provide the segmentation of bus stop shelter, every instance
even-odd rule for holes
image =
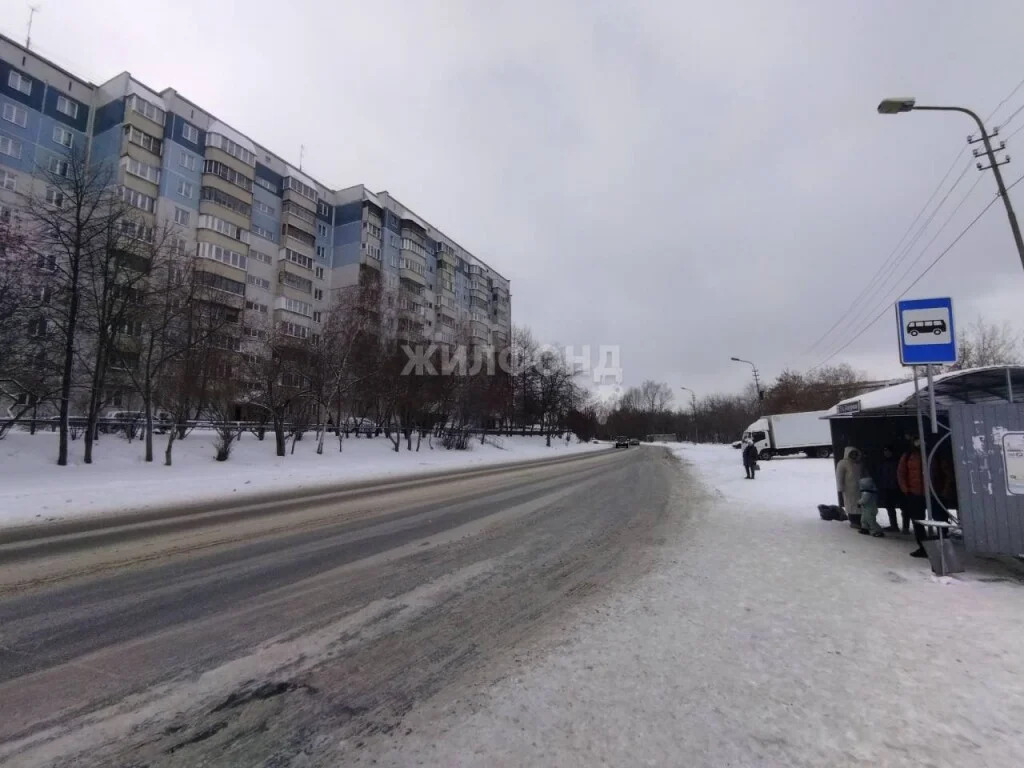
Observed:
[[[956,485],[953,494],[941,500],[933,491],[932,502],[949,509],[959,522],[966,551],[976,554],[1024,555],[1024,366],[994,366],[937,374],[930,389],[924,379],[918,379],[925,431],[925,445],[929,460],[929,477],[933,476],[936,463],[948,462],[952,467]],[[918,401],[913,380],[842,401],[824,416],[830,421],[834,457],[841,458],[846,446],[856,446],[864,453],[866,470],[871,475],[888,445],[900,453],[910,449],[918,432]],[[934,429],[930,417],[932,396],[936,418]]]

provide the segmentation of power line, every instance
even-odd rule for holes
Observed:
[[[917,255],[896,279],[892,279],[900,265],[909,253],[910,247],[904,253],[900,260],[894,263],[892,268],[886,276],[886,285],[880,289],[883,307],[887,302],[887,297],[895,286],[897,290],[900,284],[919,262],[946,228],[952,221],[984,177],[979,174],[974,182],[933,235]],[[853,326],[873,311],[878,297],[867,301],[849,320],[849,324]]]
[[[1023,104],[1015,110],[1011,115],[998,126],[997,130],[1006,127],[1020,112],[1024,111],[1024,104]]]
[[[900,256],[893,262],[893,258],[915,226],[936,196],[966,150],[965,147],[956,154],[947,171],[924,205],[912,221],[895,246],[863,288],[844,311],[838,315],[837,320],[803,352],[803,356],[809,355],[831,336],[843,322],[846,316],[875,286],[884,273],[890,276],[914,246],[930,222],[937,214],[948,197],[964,177],[966,169],[953,185],[925,223],[906,246]],[[986,124],[1024,85],[1023,77],[1007,95],[1002,98],[985,119]],[[1024,109],[1023,104],[1005,120],[1001,127],[1005,127],[1011,121]],[[1005,141],[1022,130],[1023,126],[1006,137]],[[949,223],[947,219],[940,231]]]
[[[1024,79],[1022,79],[1007,96],[1003,98],[989,114],[984,121],[987,124],[999,109],[1007,103],[1017,92],[1024,84]]]
[[[916,216],[912,221],[895,246],[882,262],[872,277],[860,292],[851,302],[845,311],[840,313],[837,320],[832,326],[804,351],[803,356],[808,355],[818,348],[821,343],[831,335],[844,319],[847,314],[857,306],[873,287],[887,267],[890,261],[903,245],[907,237],[917,224],[947,180],[966,150],[964,147],[957,153],[948,169]],[[967,167],[955,184],[953,188],[960,182],[970,166],[969,162]],[[917,239],[911,241],[910,248]]]
[[[855,326],[875,302],[867,299],[872,289],[882,290],[885,294],[890,290],[885,285],[911,252],[951,195],[961,182],[972,165],[970,159],[960,175],[918,229],[913,237],[903,248],[898,257],[894,261],[890,256],[854,302],[838,319],[835,326],[845,322],[847,327]],[[948,217],[938,231],[940,233],[960,208],[959,204]],[[973,185],[968,194],[974,189]]]
[[[949,253],[952,249],[999,199],[997,194],[954,239],[926,268],[897,298],[903,298],[920,280],[924,278],[939,261]],[[890,306],[883,306],[867,325],[862,328],[855,336],[821,362],[808,370],[812,371],[826,364],[848,347],[868,330],[874,326],[891,308]],[[1007,187],[1007,192],[1019,183],[1024,180],[1024,174]]]

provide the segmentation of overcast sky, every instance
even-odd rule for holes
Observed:
[[[785,0],[734,2],[607,2],[603,0],[383,0],[195,1],[37,0],[43,6],[33,29],[34,49],[98,83],[126,70],[156,90],[171,87],[294,163],[305,144],[305,169],[329,187],[360,183],[391,193],[512,280],[514,322],[530,326],[539,338],[577,346],[620,345],[626,385],[649,377],[707,392],[740,389],[750,372],[728,357],[750,357],[770,379],[787,366],[804,369],[822,361],[905,288],[995,195],[995,182],[987,171],[954,218],[946,219],[980,174],[971,168],[893,276],[813,351],[807,348],[838,319],[895,247],[974,129],[965,116],[941,112],[878,116],[875,105],[885,95],[914,95],[920,103],[967,105],[986,115],[1024,78],[1024,3],[1014,0],[968,3],[915,0]],[[961,323],[979,314],[1024,325],[1024,275],[998,202],[908,295],[953,295]],[[876,376],[899,375],[893,314],[889,313],[836,358]],[[0,0],[2,31],[23,40],[27,8],[24,0]],[[1008,184],[1024,174],[1024,131],[1009,142]],[[1022,86],[991,120],[997,126],[1024,102]],[[965,151],[946,186],[950,187],[970,158]],[[1010,194],[1024,209],[1024,183]],[[1002,132],[1024,127],[1023,111]]]

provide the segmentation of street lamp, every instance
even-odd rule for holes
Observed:
[[[752,369],[758,401],[759,414],[762,410],[762,405],[764,394],[760,387],[759,372],[755,364],[751,361],[732,356],[729,360],[744,363],[750,365]]]
[[[697,414],[695,392],[691,389],[684,386],[680,386],[681,390],[689,392],[691,396],[691,400],[692,418],[694,430],[694,441],[695,443],[699,442],[699,431],[697,425]]]
[[[916,100],[911,97],[886,98],[879,103],[877,110],[880,114],[895,114],[912,111],[951,111],[964,113],[974,120],[979,129],[984,148],[989,163],[987,167],[992,170],[996,180],[999,193],[1003,200],[1020,260],[1024,267],[1024,241],[1009,197],[1002,176],[990,139],[998,133],[998,127],[990,136],[978,115],[970,109],[952,106],[921,106],[916,104]],[[979,140],[968,137],[968,143],[975,143]],[[976,158],[982,154],[976,149],[973,153]],[[979,162],[977,166],[979,170],[987,169]],[[1005,149],[1005,142],[1001,142],[1000,150]],[[1010,161],[1008,156],[1004,162]]]

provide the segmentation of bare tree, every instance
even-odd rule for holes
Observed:
[[[984,318],[979,316],[973,323],[962,329],[957,336],[958,356],[959,360],[952,370],[962,370],[976,367],[1017,364],[1024,361],[1024,347],[1020,333],[1005,321],[1002,325],[987,322]]]
[[[646,380],[640,385],[639,392],[640,408],[645,412],[650,414],[667,410],[673,400],[674,395],[670,386],[663,382],[656,382],[652,380]]]

